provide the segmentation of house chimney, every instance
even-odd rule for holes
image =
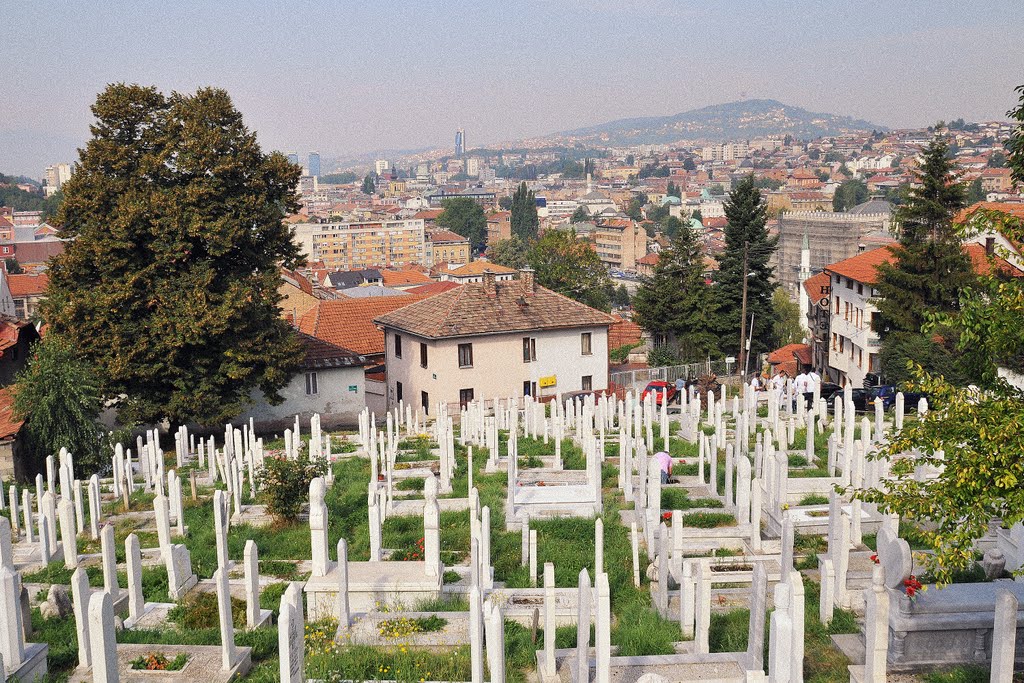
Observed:
[[[535,292],[535,271],[529,267],[520,268],[519,277],[524,296],[532,296]]]
[[[496,298],[496,286],[495,273],[489,269],[485,269],[483,273],[483,284],[485,295],[491,298]]]

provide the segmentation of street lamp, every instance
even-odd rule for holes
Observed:
[[[756,275],[756,272],[748,272],[748,242],[745,240],[743,254],[743,272],[740,339],[740,349],[738,361],[738,369],[741,374],[741,379],[745,381],[745,377],[747,370],[747,357],[749,353],[749,344],[747,332],[747,323],[746,314],[748,290],[748,278]],[[751,334],[752,332],[752,320],[751,322]]]

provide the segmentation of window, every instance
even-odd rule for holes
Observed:
[[[460,368],[471,368],[473,365],[473,348],[471,343],[458,344],[458,362]]]
[[[420,348],[420,364],[422,368],[427,368],[428,364],[428,356],[427,345],[421,342],[419,346]]]
[[[846,284],[846,288],[852,290],[853,288],[853,280],[848,278],[847,277]]]
[[[305,379],[306,395],[312,396],[318,394],[318,388],[317,373],[315,372],[305,373]]]
[[[863,293],[863,284],[859,283],[857,285],[857,293],[862,295]]]
[[[838,316],[840,311],[840,307],[839,309],[840,304],[838,296],[835,299],[835,310],[834,312],[836,316]]]
[[[403,401],[403,387],[402,382],[396,382],[396,401],[399,402]]]
[[[832,350],[837,350],[838,346],[837,341],[837,336],[839,336],[835,333],[832,333]]]
[[[523,381],[523,396],[531,396],[531,381]]]
[[[536,339],[529,337],[523,337],[523,361],[528,362],[537,361],[536,348]]]
[[[467,389],[461,389],[459,393],[460,408],[466,408],[467,404],[473,401],[474,397],[474,390],[471,388]]]
[[[398,334],[394,334],[394,354],[396,358],[402,358],[402,337]]]
[[[592,354],[592,333],[587,332],[581,334],[581,354],[587,356]]]
[[[592,376],[588,375],[582,377],[581,386],[582,391],[592,391]]]
[[[429,414],[429,397],[427,392],[421,390],[421,405],[424,415]]]
[[[841,336],[839,336],[839,351],[840,353],[844,352],[845,341],[845,337]]]

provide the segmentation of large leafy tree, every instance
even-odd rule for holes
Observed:
[[[118,400],[119,415],[124,422],[191,421],[213,424],[235,416],[249,403],[251,391],[260,390],[273,402],[301,360],[301,346],[278,312],[279,267],[297,267],[302,256],[282,218],[299,207],[295,190],[300,171],[278,153],[264,154],[225,91],[214,88],[167,96],[148,86],[111,84],[91,107],[96,119],[76,172],[64,187],[64,202],[58,218],[67,248],[53,260],[44,315],[52,331],[73,342],[77,356],[95,368],[103,396]]]
[[[837,212],[845,211],[867,200],[869,196],[869,191],[867,185],[861,179],[849,179],[842,182],[837,188],[833,198],[833,210]]]
[[[487,254],[490,261],[503,266],[516,269],[521,269],[526,265],[529,246],[522,240],[517,237],[513,237],[508,239],[498,241],[489,247]]]
[[[801,342],[804,338],[804,326],[800,314],[800,306],[791,300],[782,286],[775,289],[772,295],[773,317],[773,329],[777,346],[784,346],[788,344]]]
[[[32,347],[32,354],[27,365],[18,375],[14,389],[14,412],[25,421],[23,432],[25,439],[24,447],[36,463],[41,463],[46,456],[55,454],[63,447],[74,455],[76,466],[84,473],[96,472],[104,463],[109,464],[101,448],[101,430],[97,421],[101,407],[101,392],[95,368],[75,356],[73,346],[61,336],[51,333]]]
[[[589,243],[578,239],[573,230],[548,230],[528,249],[527,262],[536,272],[536,282],[542,286],[603,311],[610,311],[611,282],[606,269]]]
[[[948,142],[938,133],[924,151],[922,164],[916,173],[918,185],[909,190],[907,201],[894,213],[894,223],[900,241],[892,247],[893,261],[879,266],[877,285],[879,314],[872,323],[882,339],[881,360],[883,373],[891,380],[900,380],[907,370],[907,360],[916,361],[930,371],[946,370],[953,359],[954,329],[937,328],[922,341],[922,327],[930,316],[957,311],[961,293],[974,279],[970,260],[963,250],[961,233],[954,224],[954,217],[966,204],[966,188],[958,181],[953,162],[948,156]]]
[[[777,246],[777,238],[770,236],[767,227],[767,210],[760,190],[756,185],[753,175],[748,175],[730,192],[725,204],[727,223],[725,230],[725,247],[715,279],[717,299],[721,309],[717,326],[721,336],[720,348],[729,355],[737,355],[740,348],[741,315],[743,299],[743,279],[747,275],[746,333],[751,336],[750,352],[754,357],[773,348],[777,341],[774,333],[772,300],[774,269],[769,261]]]
[[[879,504],[879,508],[926,523],[925,540],[932,552],[920,558],[939,581],[950,582],[956,570],[969,568],[974,562],[974,541],[987,533],[991,519],[1000,518],[1005,528],[1024,521],[1024,457],[1024,392],[1002,379],[1000,367],[1021,373],[1024,365],[1024,286],[1021,278],[1004,278],[995,269],[961,292],[958,312],[936,316],[935,321],[956,330],[957,344],[955,350],[978,379],[980,391],[969,391],[952,384],[939,372],[929,373],[919,365],[913,368],[920,387],[929,393],[933,408],[922,420],[906,422],[903,430],[890,440],[882,455],[891,459],[893,476],[878,489],[859,492],[862,499]],[[1019,87],[1020,103],[1007,115],[1018,123],[1007,145],[1009,151],[1007,162],[1016,181],[1024,184],[1024,86]],[[995,212],[974,212],[970,227],[980,230],[997,229],[1014,242],[1024,241],[1024,220]],[[940,475],[920,481],[912,475],[916,465],[932,464]]]
[[[684,228],[677,232],[669,247],[661,251],[653,276],[643,282],[633,299],[634,321],[653,334],[661,344],[669,347],[673,358],[681,362],[699,361],[711,356],[717,356],[719,339],[714,330],[715,306],[714,293],[704,278],[705,265],[703,249],[691,230]]]
[[[539,219],[537,211],[535,194],[527,188],[526,182],[522,182],[513,195],[510,208],[511,212],[510,220],[512,235],[526,241],[532,240],[537,237],[539,228]]]
[[[487,234],[487,219],[482,207],[469,197],[456,197],[444,200],[442,213],[436,219],[436,226],[456,233],[468,239],[474,251],[482,249],[486,242]]]

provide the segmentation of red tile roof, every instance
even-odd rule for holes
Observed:
[[[423,295],[408,295],[406,296],[355,298],[321,301],[302,316],[299,322],[299,331],[361,355],[378,355],[384,353],[384,335],[373,323],[374,318],[423,299]]]
[[[812,353],[809,345],[800,343],[793,343],[780,348],[772,352],[768,355],[767,362],[773,365],[789,362],[796,358],[800,363],[809,364],[812,362]]]
[[[410,288],[405,291],[409,294],[432,295],[448,291],[463,286],[459,283],[450,281],[441,281]]]
[[[384,285],[389,287],[405,285],[426,284],[432,282],[429,276],[414,270],[380,270]]]
[[[654,266],[658,264],[659,259],[659,255],[656,253],[650,253],[639,259],[637,261],[638,264]]]
[[[365,356],[310,335],[300,332],[298,336],[305,352],[302,368],[307,370],[326,369],[340,367],[357,367],[371,364],[370,360]]]
[[[494,291],[489,293],[484,283],[471,283],[454,290],[431,297],[376,318],[377,324],[402,330],[418,336],[432,339],[568,328],[608,326],[614,323],[614,318],[595,309],[539,286],[535,287],[532,293],[526,293],[520,280],[494,282]]]
[[[434,243],[453,243],[468,242],[469,239],[451,231],[445,230],[434,230],[429,233],[428,240]]]
[[[963,245],[963,248],[969,257],[971,261],[974,272],[980,275],[991,275],[993,265],[1002,273],[1014,277],[1024,277],[1024,272],[1001,257],[995,256],[990,260],[983,245],[974,242]]]
[[[24,419],[17,419],[14,414],[13,405],[14,400],[12,388],[8,387],[0,390],[0,439],[9,439],[16,436],[24,422]]]
[[[811,299],[815,301],[828,294],[822,292],[823,288],[829,288],[831,284],[831,278],[828,273],[823,272],[815,275],[804,281],[803,286],[806,292]]]
[[[515,269],[511,268],[487,261],[473,261],[449,272],[450,274],[457,277],[482,276],[487,269],[496,274],[502,274],[517,273]]]
[[[825,268],[826,272],[839,275],[862,283],[872,285],[876,283],[877,275],[877,268],[884,263],[893,263],[895,258],[891,247],[886,246],[863,252],[857,255],[830,265]]]
[[[48,276],[45,272],[38,274],[11,274],[7,275],[12,297],[23,297],[27,296],[40,295],[44,293],[48,284]]]

